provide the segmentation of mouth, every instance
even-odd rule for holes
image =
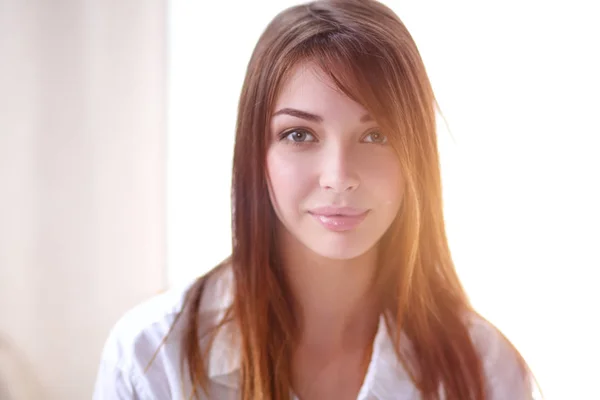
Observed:
[[[367,209],[360,209],[348,207],[323,207],[310,210],[308,213],[312,216],[324,227],[328,230],[336,232],[343,232],[352,230],[358,226],[365,218],[370,211]]]
[[[368,210],[364,209],[349,207],[320,207],[309,210],[309,214],[320,216],[333,216],[350,217],[354,217],[362,215],[368,212]]]

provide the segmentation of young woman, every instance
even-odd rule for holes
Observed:
[[[435,99],[417,47],[402,22],[386,6],[371,0],[330,0],[296,6],[282,12],[268,26],[253,52],[240,98],[233,166],[233,256],[181,293],[174,291],[160,296],[130,311],[115,327],[106,344],[96,386],[95,399],[353,399],[405,400],[414,399],[530,400],[532,391],[528,370],[515,348],[492,326],[473,310],[455,272],[445,234],[435,120]]]

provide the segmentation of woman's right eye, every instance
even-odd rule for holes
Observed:
[[[296,143],[313,142],[317,139],[310,133],[304,130],[297,129],[295,130],[289,131],[283,134],[283,139]]]

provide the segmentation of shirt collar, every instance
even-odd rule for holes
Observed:
[[[208,359],[208,375],[210,380],[232,388],[238,388],[240,381],[241,357],[240,350],[240,334],[234,322],[230,321],[221,326],[216,333],[210,351]]]
[[[235,388],[239,387],[239,372],[241,368],[240,339],[240,333],[234,321],[226,321],[216,332],[208,353],[207,372],[209,380],[214,381],[229,387]],[[215,316],[214,323],[219,324],[225,316],[226,310],[233,306],[234,294],[234,277],[232,268],[225,268],[211,277],[212,282],[207,283],[207,292],[202,298],[207,300],[201,303],[201,313]]]
[[[397,357],[395,349],[383,315],[379,319],[378,328],[374,342],[372,356],[358,398],[360,400],[374,397],[382,399],[397,398],[398,394],[402,393],[404,398],[412,398],[416,394],[416,390],[407,372]],[[224,324],[216,333],[208,358],[208,375],[210,380],[234,389],[239,389],[240,381],[241,357],[239,349],[240,333],[233,321]],[[408,344],[408,339],[402,335],[400,343]]]
[[[357,399],[359,400],[375,398],[380,399],[410,399],[417,398],[416,388],[401,361],[398,359],[393,340],[393,333],[388,330],[385,316],[382,314],[379,320],[378,329],[374,340],[372,356],[360,391]],[[408,338],[403,334],[401,334],[400,341],[400,352],[404,354],[410,350],[410,344]]]

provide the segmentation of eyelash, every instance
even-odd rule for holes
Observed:
[[[317,141],[316,136],[307,130],[305,129],[291,129],[293,130],[288,130],[280,134],[280,141],[287,141],[291,144],[297,146],[301,146],[307,143],[313,143]],[[292,134],[297,132],[301,132],[311,136],[315,139],[314,140],[308,141],[302,141],[298,142],[287,138]],[[365,138],[373,134],[379,134],[383,136],[383,142],[365,142],[368,143],[383,145],[387,144],[388,140],[386,135],[377,130],[373,130],[365,135]]]
[[[282,133],[280,136],[280,140],[288,142],[288,144],[291,144],[297,146],[301,146],[307,143],[312,143],[316,141],[316,136],[305,129],[292,129]],[[311,136],[315,139],[311,141],[304,141],[298,142],[294,140],[289,138],[292,134],[297,132],[301,132]]]

